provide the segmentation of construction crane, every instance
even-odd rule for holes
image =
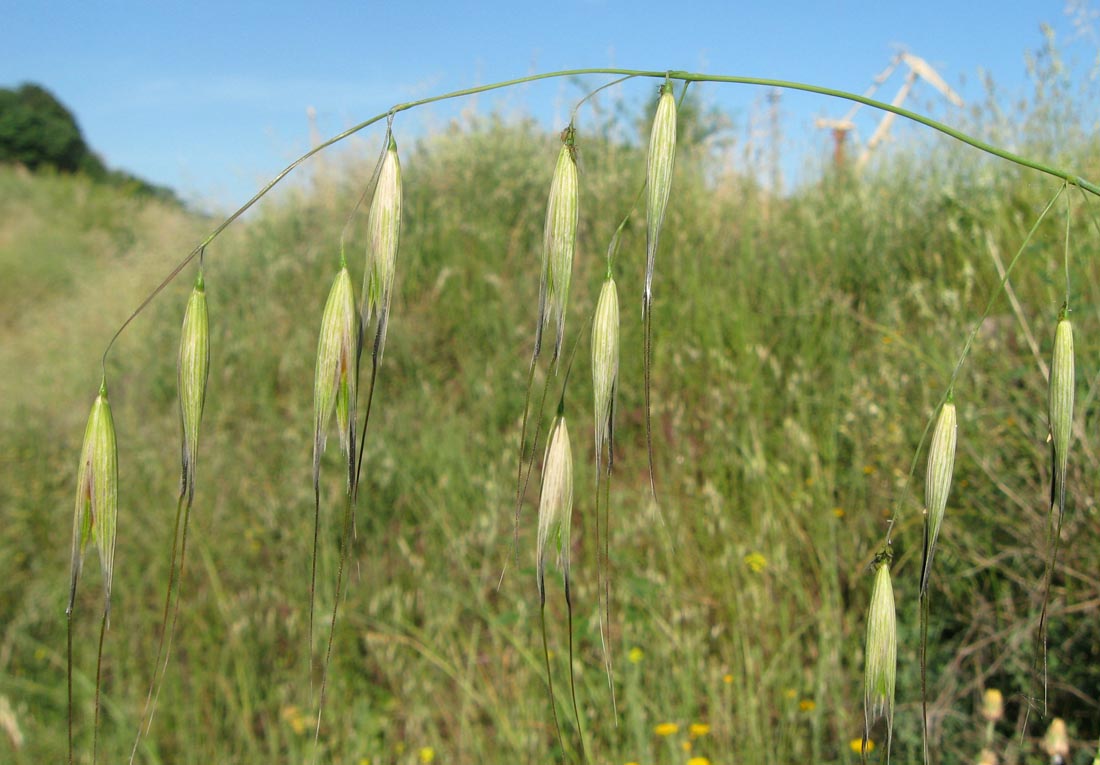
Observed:
[[[864,95],[870,99],[903,63],[908,69],[905,80],[891,102],[894,107],[902,106],[918,80],[923,80],[931,85],[948,101],[955,106],[962,107],[965,103],[946,83],[940,75],[925,60],[906,51],[900,51],[880,74],[876,76]],[[831,129],[834,142],[834,162],[838,167],[846,163],[847,135],[857,128],[853,118],[864,105],[857,102],[841,119],[819,118],[815,120],[815,128]],[[883,116],[858,158],[855,169],[861,170],[869,160],[871,152],[885,140],[897,115],[887,112]]]

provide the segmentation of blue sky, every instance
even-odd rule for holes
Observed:
[[[464,3],[426,1],[294,4],[282,2],[151,2],[15,0],[5,9],[0,56],[0,87],[32,80],[50,89],[75,112],[89,142],[110,165],[175,188],[187,199],[225,208],[237,205],[310,145],[306,108],[315,107],[319,132],[327,136],[407,100],[538,72],[571,68],[613,66],[646,69],[676,69],[801,80],[862,93],[901,45],[927,60],[968,100],[980,99],[979,72],[988,72],[1005,93],[1025,93],[1025,54],[1041,46],[1040,23],[1051,24],[1066,55],[1090,64],[1099,46],[1073,22],[1091,10],[1043,0],[806,1],[673,3],[560,0]],[[579,90],[563,80],[401,114],[398,129],[418,134],[437,129],[462,108],[532,114],[554,131]],[[814,116],[841,117],[849,106],[819,98],[783,96],[784,130],[804,147],[821,149],[826,139],[812,128]],[[744,122],[762,92],[750,87],[709,85],[703,94]],[[621,95],[640,104],[653,84],[631,83]],[[900,74],[879,92],[887,101],[902,83]],[[911,104],[928,103],[935,94],[924,86]],[[859,135],[866,140],[875,124],[870,114]]]

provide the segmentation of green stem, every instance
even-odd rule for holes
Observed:
[[[1077,174],[1035,161],[989,144],[938,121],[902,107],[846,91],[799,82],[755,77],[714,75],[675,70],[638,70],[619,68],[585,68],[542,73],[459,90],[395,105],[388,110],[355,125],[312,148],[288,165],[246,202],[218,225],[184,258],[123,323],[108,342],[101,360],[105,375],[106,360],[117,339],[129,325],[176,276],[228,227],[295,169],[316,154],[384,119],[391,121],[396,114],[424,105],[469,96],[542,80],[589,75],[608,75],[622,77],[646,77],[664,80],[679,80],[685,83],[702,82],[749,85],[806,92],[854,102],[901,116],[956,139],[981,151],[1013,163],[1063,180],[1065,184],[1075,186],[1100,197],[1100,186],[1083,179]]]
[[[545,598],[543,594],[540,606],[540,623],[544,652],[545,669],[549,696],[555,728],[562,753],[563,761],[565,756],[565,745],[557,713],[549,655],[545,614]],[[540,585],[540,592],[545,592]]]

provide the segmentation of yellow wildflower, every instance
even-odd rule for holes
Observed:
[[[676,723],[671,722],[667,722],[656,725],[654,729],[654,733],[659,736],[665,737],[670,736],[678,732],[680,726]]]
[[[722,678],[722,682],[728,685],[733,683],[733,675],[729,673],[725,673]]]
[[[744,561],[747,566],[755,573],[761,572],[766,566],[767,562],[765,557],[756,551],[745,556]]]
[[[710,760],[705,757],[693,757],[688,760],[687,765],[710,765]]]
[[[811,712],[816,708],[816,704],[814,700],[805,698],[799,702],[799,707],[801,711],[806,712]]]
[[[306,722],[304,717],[298,707],[293,705],[288,705],[282,709],[281,714],[282,717],[290,726],[296,735],[302,735],[306,730]]]
[[[419,751],[418,755],[419,757],[419,761],[425,765],[433,762],[435,755],[434,749],[431,747],[422,747]]]
[[[861,738],[852,738],[849,745],[852,751],[858,754],[863,750],[864,740]],[[865,753],[874,752],[875,744],[873,740],[868,740],[864,743],[866,744]]]
[[[633,664],[637,664],[641,662],[644,656],[643,650],[638,647],[632,647],[628,653],[628,661]]]
[[[710,728],[709,724],[703,723],[692,723],[689,727],[689,733],[692,738],[696,738],[704,736],[710,733],[711,728]]]

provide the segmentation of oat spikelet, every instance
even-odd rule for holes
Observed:
[[[602,288],[598,299],[592,331],[592,366],[594,397],[595,431],[595,441],[597,465],[602,458],[604,443],[608,445],[607,470],[613,462],[613,419],[614,401],[617,389],[619,365],[619,308],[615,280],[609,275]]]
[[[571,124],[562,133],[562,142],[554,172],[548,200],[544,234],[539,303],[539,318],[536,332],[535,359],[540,355],[543,333],[548,324],[555,324],[556,334],[553,358],[555,364],[559,357],[564,335],[565,316],[575,251],[578,222],[578,175],[575,156],[575,130]]]
[[[957,416],[955,403],[950,398],[942,407],[936,423],[928,454],[925,493],[925,525],[923,561],[919,593],[924,596],[928,587],[933,559],[951,485],[953,473],[957,440]]]
[[[653,451],[651,413],[651,369],[652,327],[651,312],[653,275],[660,231],[671,188],[676,148],[676,104],[671,81],[666,81],[661,88],[661,94],[651,131],[646,176],[647,254],[643,298],[643,351],[645,426],[651,489],[655,500],[657,496]]]
[[[646,177],[647,251],[647,260],[644,291],[644,306],[647,312],[651,302],[653,275],[659,236],[671,188],[676,148],[676,106],[672,83],[667,81],[662,87],[659,101],[650,136]]]
[[[186,307],[183,321],[177,368],[181,427],[182,432],[180,497],[186,496],[189,503],[193,500],[200,425],[206,396],[210,361],[208,312],[203,273],[200,271]]]
[[[79,464],[75,505],[72,553],[70,597],[67,612],[71,617],[77,584],[88,542],[93,542],[98,549],[102,567],[105,598],[105,620],[110,608],[117,518],[117,493],[118,487],[116,434],[105,381],[103,382],[88,419]]]
[[[348,461],[348,486],[350,491],[354,468],[355,436],[354,432],[357,377],[356,370],[359,336],[359,322],[350,275],[346,265],[342,265],[333,283],[324,309],[318,347],[315,377],[315,385],[313,473],[315,492],[318,488],[321,456],[325,448],[327,425],[335,409],[342,451]]]
[[[569,434],[564,416],[559,413],[551,428],[545,453],[537,528],[537,578],[540,601],[545,602],[544,580],[547,545],[554,536],[558,549],[558,561],[568,591],[570,556],[570,531],[573,500],[573,461]]]
[[[865,710],[864,742],[869,740],[871,728],[881,718],[885,718],[887,729],[887,760],[889,756],[892,734],[896,670],[897,632],[895,603],[889,567],[891,555],[883,552],[877,559],[877,569],[868,611],[865,662],[864,702]]]
[[[1072,432],[1075,380],[1075,368],[1072,324],[1066,316],[1067,312],[1064,308],[1057,326],[1049,383],[1049,410],[1050,430],[1054,456],[1054,481],[1052,495],[1052,507],[1057,506],[1060,519],[1065,507],[1066,475]]]
[[[374,351],[377,363],[383,355],[396,270],[396,260],[399,247],[402,206],[402,185],[400,164],[395,140],[390,136],[389,145],[385,153],[368,214],[367,225],[368,235],[363,290],[363,308],[362,323],[365,328],[376,311],[378,318]]]

